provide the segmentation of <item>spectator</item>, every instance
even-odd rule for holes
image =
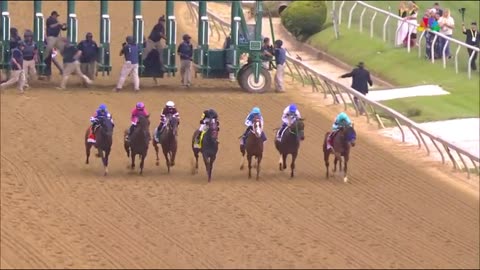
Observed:
[[[158,22],[153,28],[146,42],[146,46],[142,56],[142,60],[145,60],[152,49],[155,49],[159,52],[160,62],[163,70],[162,59],[162,50],[164,46],[161,42],[162,39],[166,40],[165,31],[165,17],[164,15],[159,18]]]
[[[37,49],[37,45],[33,40],[33,32],[30,30],[26,30],[24,34],[24,39],[23,43],[24,47],[23,52],[23,68],[26,80],[26,84],[25,87],[29,88],[29,80],[31,80],[35,75],[36,77],[36,67],[35,65],[38,60]]]
[[[454,21],[453,17],[450,16],[450,11],[449,9],[445,9],[443,13],[443,16],[439,18],[438,23],[440,27],[440,33],[449,37],[452,37],[454,26]],[[443,38],[440,38],[440,43],[441,51],[440,56],[441,54],[443,58],[443,49],[446,43],[447,43],[447,39]],[[451,58],[450,48],[450,44],[448,42],[445,52],[446,57]]]
[[[52,50],[54,47],[58,49],[62,52],[65,45],[64,40],[59,37],[60,31],[66,31],[67,27],[66,23],[60,24],[57,19],[59,15],[57,11],[53,11],[49,17],[46,22],[46,31],[47,39],[46,37],[47,45],[44,54],[44,61],[50,55]]]
[[[273,58],[274,53],[274,49],[272,45],[270,43],[270,39],[267,37],[265,37],[263,41],[262,52],[262,64],[265,69],[271,70],[271,65]]]
[[[349,73],[340,76],[339,78],[343,78],[352,77],[352,83],[351,87],[364,95],[368,94],[368,85],[373,86],[373,83],[370,77],[370,72],[365,69],[363,61],[358,63],[357,68],[355,68]],[[362,115],[365,113],[365,110],[362,103],[358,102],[358,98],[354,96],[354,102],[356,106],[359,110]]]
[[[10,50],[12,50],[18,46],[19,42],[21,42],[21,39],[18,33],[18,32],[17,28],[12,27],[11,29],[10,27],[10,40],[9,44],[10,46]]]
[[[464,23],[462,23],[462,33],[466,35],[466,39],[465,43],[475,47],[480,47],[480,37],[478,33],[477,25],[476,21],[471,23],[471,28],[467,31],[465,27]],[[473,57],[470,66],[473,71],[477,70],[476,61],[478,54],[477,52],[471,49],[467,48],[469,56],[470,56],[471,58],[473,53]]]
[[[406,23],[407,27],[407,31],[406,32],[404,36],[403,34],[403,44],[406,48],[407,47],[408,39],[408,35],[410,35],[410,47],[411,47],[415,46],[417,34],[417,28],[414,26],[417,22],[417,17],[418,7],[415,2],[416,1],[408,1],[407,6],[407,16],[405,16],[404,21],[405,19],[408,23]],[[413,25],[407,24],[412,22],[412,24]]]
[[[120,76],[115,89],[113,90],[117,92],[121,90],[125,81],[127,76],[131,74],[133,80],[134,86],[134,90],[138,92],[140,89],[140,81],[138,73],[138,66],[139,59],[138,48],[132,36],[128,36],[125,43],[121,44],[123,45],[120,55],[125,57],[125,62],[122,67]]]
[[[21,93],[24,93],[25,77],[23,70],[23,55],[22,51],[24,47],[23,43],[21,42],[10,52],[12,52],[12,56],[10,61],[11,69],[11,75],[9,80],[1,84],[0,85],[0,89],[4,89],[18,82],[18,88]]]
[[[431,59],[432,55],[431,51],[432,49],[432,43],[434,39],[435,35],[430,31],[435,31],[438,25],[437,18],[439,16],[435,9],[433,8],[429,10],[429,15],[427,29],[431,30],[425,33],[426,43],[426,58]],[[434,49],[434,58],[438,58],[438,47],[439,42],[435,42]]]
[[[408,26],[404,21],[401,20],[397,21],[397,31],[396,42],[396,46],[400,46],[401,45],[404,38],[407,34],[408,28]],[[408,11],[406,1],[400,1],[398,11],[398,15],[402,18],[406,18],[408,15]]]
[[[178,52],[179,53],[181,64],[180,72],[181,74],[181,80],[182,86],[190,87],[191,83],[191,65],[193,54],[193,47],[190,41],[191,41],[191,37],[187,34],[186,33],[183,37],[183,41],[178,47],[177,53]]]
[[[432,8],[436,10],[434,11],[440,15],[438,16],[443,16],[443,10],[440,6],[438,2],[434,3],[434,4]]]
[[[285,92],[284,87],[284,70],[286,62],[286,51],[283,47],[282,49],[283,41],[281,40],[276,40],[275,43],[275,57],[276,67],[275,82],[276,92],[281,93],[281,92]]]
[[[83,74],[80,68],[80,64],[78,60],[82,53],[77,47],[70,43],[67,38],[62,38],[61,42],[65,44],[65,47],[63,51],[63,75],[61,83],[58,89],[65,90],[70,75],[75,73],[77,75],[81,77],[85,84],[91,84],[92,82],[88,77]]]
[[[86,35],[86,39],[80,42],[77,47],[81,52],[80,61],[80,68],[81,72],[87,76],[92,82],[95,77],[95,70],[97,57],[99,48],[95,41],[93,41],[93,35],[89,31]]]

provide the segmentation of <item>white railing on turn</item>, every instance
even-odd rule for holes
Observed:
[[[383,27],[383,40],[387,43],[387,28],[389,20],[392,19],[396,22],[400,21],[403,24],[408,24],[407,45],[407,51],[410,52],[411,50],[410,44],[411,32],[419,26],[419,24],[404,20],[402,17],[382,9],[373,6],[361,1],[355,1],[348,12],[348,21],[347,28],[350,29],[352,20],[353,12],[357,7],[364,7],[360,15],[359,22],[360,32],[363,32],[363,20],[366,9],[374,12],[373,16],[370,17],[370,36],[373,37],[374,27],[374,22],[378,13],[385,16]],[[435,43],[441,38],[445,39],[446,41],[442,49],[442,53],[443,67],[446,68],[447,58],[446,54],[445,54],[448,44],[456,44],[457,48],[454,57],[456,73],[458,74],[458,56],[461,48],[470,49],[476,51],[478,57],[480,50],[478,47],[472,46],[456,39],[449,37],[437,32],[427,29],[422,32],[417,42],[418,48],[418,57],[422,58],[422,40],[426,32],[428,32],[434,35],[431,46],[430,57],[433,64],[435,60],[434,51]],[[341,24],[344,5],[346,1],[342,1],[338,6],[338,13],[336,17],[339,25]],[[471,79],[471,64],[474,54],[472,54],[468,59],[468,78]],[[332,1],[333,10],[337,11],[336,6],[338,1]],[[402,25],[400,25],[395,34],[397,34]]]
[[[350,87],[343,85],[287,54],[287,67],[292,80],[299,80],[304,86],[309,83],[312,87],[312,91],[317,92],[322,91],[325,99],[330,95],[333,99],[333,103],[338,104],[343,103],[344,109],[347,110],[350,103],[352,104],[357,117],[361,115],[359,106],[363,106],[366,110],[365,116],[369,124],[372,119],[376,120],[381,128],[385,127],[382,119],[379,114],[381,112],[391,118],[401,131],[402,135],[402,141],[405,142],[405,132],[407,128],[413,134],[417,141],[419,150],[423,145],[429,156],[432,152],[430,148],[431,144],[427,144],[426,140],[430,140],[440,155],[443,165],[447,163],[446,155],[452,163],[453,169],[465,171],[470,179],[471,172],[469,168],[474,168],[475,175],[480,175],[480,158],[430,133],[422,128],[416,123],[397,112],[379,103],[368,98]],[[226,38],[231,29],[230,24],[212,12],[207,11],[210,27],[218,33],[218,41]],[[187,1],[191,22],[198,25],[198,6],[197,2]],[[361,104],[357,105],[354,101],[355,96]],[[469,160],[473,166],[467,166]],[[456,153],[458,158],[454,157],[452,153]],[[219,35],[223,32],[223,36]]]

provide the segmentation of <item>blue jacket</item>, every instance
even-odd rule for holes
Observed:
[[[245,121],[245,125],[249,127],[250,125],[251,127],[253,123],[252,122],[255,116],[259,116],[260,118],[261,124],[263,128],[264,124],[263,116],[260,114],[251,113],[246,117]]]

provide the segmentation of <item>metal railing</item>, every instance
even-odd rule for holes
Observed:
[[[402,134],[402,142],[405,142],[405,133],[407,129],[415,136],[419,150],[423,145],[429,156],[432,152],[431,145],[435,147],[441,157],[443,165],[448,163],[447,158],[451,161],[454,170],[460,170],[467,173],[469,179],[471,175],[470,167],[474,169],[476,175],[480,175],[480,158],[430,133],[422,128],[416,123],[397,112],[375,101],[371,100],[357,91],[334,80],[328,77],[304,63],[288,55],[286,64],[288,71],[286,74],[290,75],[293,81],[298,80],[304,85],[311,85],[313,92],[322,92],[325,99],[332,96],[334,104],[343,104],[345,110],[349,110],[350,104],[352,104],[357,116],[365,116],[368,123],[372,121],[377,121],[380,128],[385,128],[384,122],[379,114],[388,115],[398,127]],[[225,39],[230,31],[230,24],[215,14],[207,10],[208,18],[210,27],[218,34],[218,40]],[[198,4],[195,2],[187,1],[190,17],[193,23],[198,24]],[[365,114],[362,115],[360,106],[365,109]],[[466,165],[469,160],[472,166]],[[358,105],[353,99],[358,99]],[[428,144],[427,140],[431,141],[432,145]],[[455,152],[457,158],[453,157]]]
[[[338,4],[339,1],[332,1],[332,9],[335,11],[339,26],[342,22],[342,20],[345,3],[348,2],[353,4],[349,9],[345,9],[345,12],[348,12],[348,17],[347,28],[351,30],[352,24],[352,20],[357,7],[358,7],[362,10],[357,21],[359,25],[359,31],[363,33],[365,23],[364,18],[369,18],[369,25],[368,23],[370,37],[374,37],[374,32],[382,32],[383,41],[390,42],[389,37],[396,37],[403,24],[408,24],[407,41],[406,48],[409,53],[411,52],[411,33],[420,25],[416,22],[407,21],[401,17],[388,11],[378,8],[361,1],[356,1],[352,2],[346,1],[342,1]],[[425,29],[420,35],[417,40],[418,50],[418,57],[422,58],[422,49],[426,42],[426,33],[429,33],[433,35],[431,42],[431,50],[428,52],[433,64],[435,61],[434,53],[435,43],[440,42],[440,38],[444,39],[445,43],[442,48],[441,53],[444,68],[446,68],[448,56],[446,54],[446,49],[449,44],[457,46],[454,57],[455,65],[455,70],[458,75],[459,71],[459,54],[461,48],[470,49],[476,52],[478,57],[480,49],[453,38],[446,36],[441,33]],[[467,65],[468,77],[470,80],[472,76],[471,64],[474,54],[470,55],[467,54],[464,58],[468,59]],[[377,16],[382,14],[384,22],[381,29],[376,25],[374,23]],[[394,22],[400,22],[399,26],[393,24],[393,29],[389,23],[391,18]],[[395,46],[397,39],[393,38]],[[365,17],[366,11],[370,13]],[[417,20],[421,20],[420,16]]]

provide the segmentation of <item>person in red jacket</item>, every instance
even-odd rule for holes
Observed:
[[[130,137],[133,132],[138,120],[139,116],[143,116],[148,117],[149,115],[148,111],[145,108],[145,106],[143,102],[139,102],[135,105],[137,106],[132,110],[131,115],[131,121],[132,125],[130,127],[129,132],[126,139],[127,141],[129,137]]]

